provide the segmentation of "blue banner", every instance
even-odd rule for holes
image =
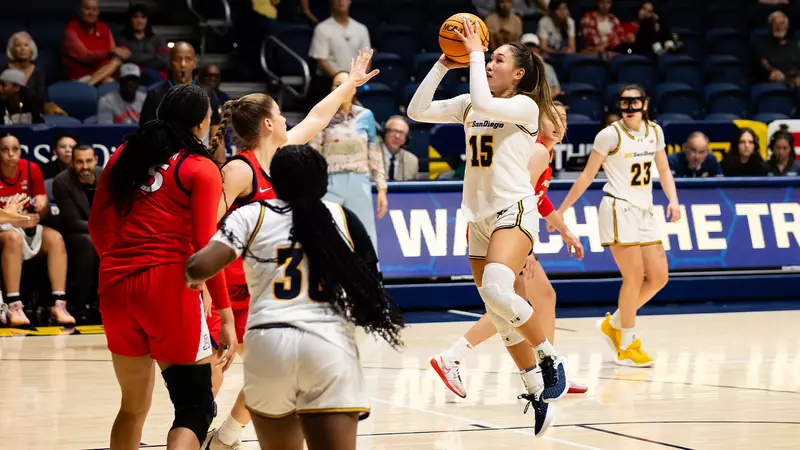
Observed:
[[[124,140],[125,136],[135,131],[136,126],[104,125],[88,125],[66,126],[38,125],[34,126],[0,126],[0,137],[10,134],[18,138],[21,145],[23,157],[41,164],[46,164],[54,159],[52,147],[56,138],[64,134],[71,134],[81,143],[91,144],[95,149],[98,159],[98,163],[103,167],[111,155]]]
[[[666,235],[664,243],[671,271],[757,269],[800,270],[800,179],[772,179],[678,180],[678,190],[682,213],[681,221],[664,224]],[[378,246],[382,270],[386,278],[448,277],[470,275],[466,238],[466,222],[460,212],[461,194],[459,182],[447,183],[430,183],[396,184],[389,191],[389,214],[377,222]],[[617,270],[609,249],[601,247],[598,226],[598,206],[602,196],[602,182],[595,182],[574,207],[565,214],[564,220],[575,234],[581,238],[586,252],[585,258],[581,262],[569,256],[558,233],[549,234],[542,220],[534,250],[546,271],[555,274],[580,274],[613,272]],[[556,180],[551,185],[549,196],[555,205],[560,205],[572,182]],[[657,184],[654,188],[657,216],[663,218],[666,199]]]

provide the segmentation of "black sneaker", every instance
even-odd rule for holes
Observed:
[[[555,416],[555,411],[554,407],[543,401],[542,398],[534,394],[526,394],[528,393],[518,395],[518,399],[523,399],[528,401],[524,410],[525,415],[530,407],[533,406],[535,417],[535,424],[534,428],[536,437],[539,437],[543,435],[549,427]]]
[[[541,395],[544,401],[549,403],[559,399],[568,393],[569,385],[566,376],[563,360],[559,357],[548,356],[543,358],[539,366],[542,372],[542,376],[544,383],[544,390]]]

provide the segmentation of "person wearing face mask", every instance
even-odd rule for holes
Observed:
[[[759,151],[759,143],[754,131],[749,128],[741,128],[736,133],[728,151],[724,156],[721,165],[724,176],[729,177],[763,176],[767,176],[767,167]]]
[[[781,125],[779,130],[772,137],[769,144],[769,148],[771,151],[771,156],[767,164],[768,175],[773,176],[795,176],[800,175],[800,163],[796,158],[796,153],[794,147],[794,138],[789,130],[787,125]]]
[[[673,153],[668,157],[670,168],[674,177],[679,178],[712,177],[721,176],[722,172],[719,164],[713,153],[709,152],[709,140],[706,135],[699,131],[691,134],[683,145],[682,152]]]
[[[72,166],[72,152],[77,144],[77,138],[71,134],[65,133],[57,136],[51,148],[53,156],[53,158],[48,164],[40,164],[41,169],[45,180],[55,178],[58,174]]]
[[[418,179],[419,163],[418,159],[415,155],[404,148],[408,144],[407,140],[409,136],[409,128],[408,124],[403,116],[398,115],[390,117],[386,122],[382,141],[379,139],[379,144],[383,149],[384,161],[387,172],[387,181],[408,181]]]

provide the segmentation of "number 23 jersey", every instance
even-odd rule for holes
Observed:
[[[606,193],[616,198],[624,200],[642,209],[648,209],[653,205],[652,184],[652,176],[658,173],[654,161],[656,152],[665,150],[664,132],[658,124],[651,122],[644,122],[638,131],[628,129],[621,120],[613,123],[598,133],[594,142],[593,149],[606,157],[603,168],[608,180],[603,189]]]

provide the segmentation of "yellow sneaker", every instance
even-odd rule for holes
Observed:
[[[605,318],[596,322],[596,326],[605,339],[612,351],[617,355],[620,353],[621,331],[612,327],[611,324],[611,314],[607,313]]]
[[[616,362],[618,365],[630,367],[652,367],[654,364],[654,360],[645,352],[641,348],[641,343],[640,339],[636,339],[628,348],[619,352],[617,358]]]

